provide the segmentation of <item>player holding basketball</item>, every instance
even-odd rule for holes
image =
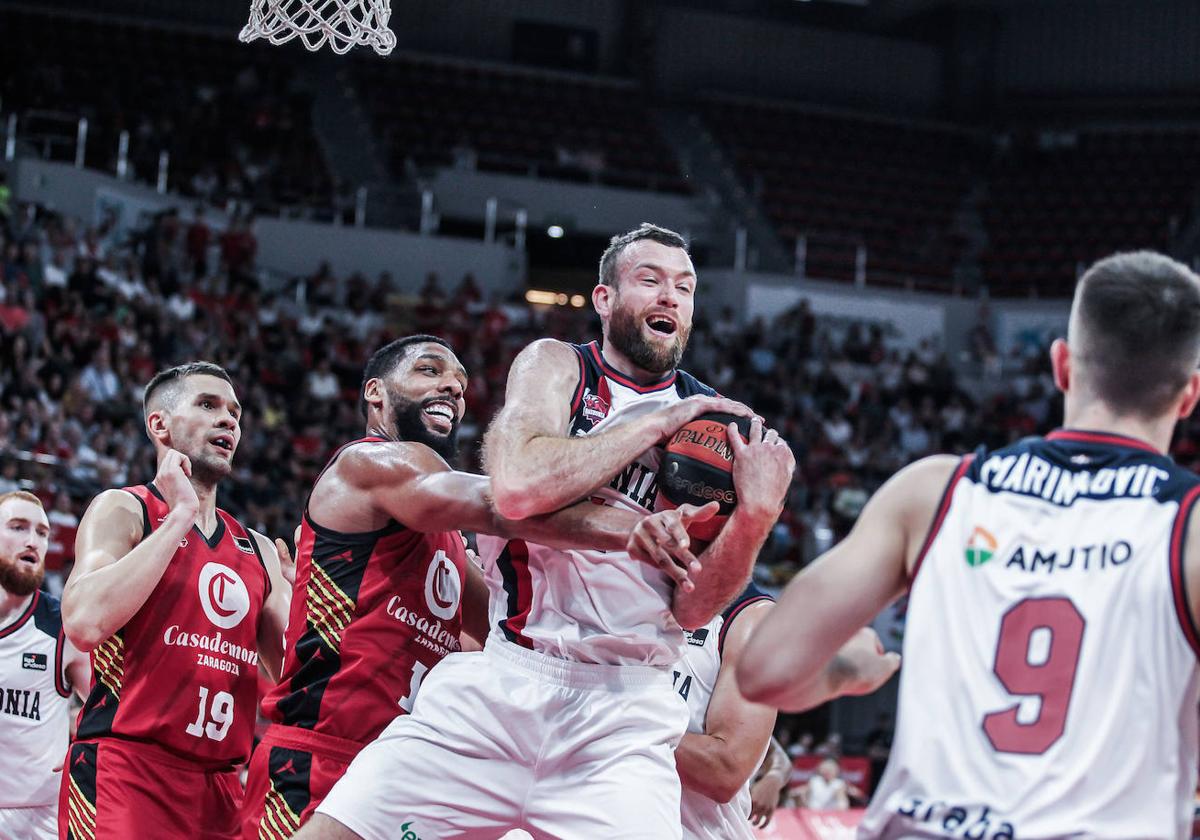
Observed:
[[[939,455],[902,470],[876,493],[845,540],[796,578],[750,641],[737,675],[747,697],[783,708],[794,707],[836,646],[908,588],[910,593],[897,735],[888,765],[858,836],[869,838],[1189,838],[1196,781],[1200,643],[1194,620],[1200,605],[1200,528],[1196,526],[1200,479],[1165,456],[1175,426],[1200,400],[1200,280],[1182,264],[1147,251],[1110,257],[1089,268],[1076,287],[1067,340],[1054,342],[1050,355],[1056,383],[1065,395],[1065,429],[960,459]]]
[[[0,814],[0,837],[48,840],[58,837],[57,800],[61,769],[69,738],[70,693],[73,689],[81,698],[87,695],[90,673],[88,658],[63,637],[58,599],[39,591],[44,575],[44,561],[48,546],[50,526],[41,501],[31,493],[16,491],[0,495],[0,686],[6,698],[0,709]]]
[[[273,678],[279,671],[290,595],[274,545],[215,506],[217,486],[229,474],[240,437],[241,409],[226,371],[211,363],[195,362],[161,371],[147,385],[144,397],[145,425],[157,452],[158,470],[151,484],[106,491],[95,498],[79,524],[75,567],[63,593],[63,621],[67,637],[91,655],[94,681],[69,753],[60,796],[59,835],[74,840],[125,837],[235,838],[242,792],[235,767],[249,757],[257,702],[257,680],[260,663]]]
[[[300,836],[386,838],[401,830],[422,838],[495,837],[508,828],[523,827],[538,838],[679,838],[679,782],[672,751],[686,728],[687,711],[670,687],[669,667],[682,655],[683,627],[700,628],[744,588],[754,557],[781,509],[794,462],[789,448],[754,420],[748,443],[735,434],[733,480],[741,502],[705,555],[694,588],[675,587],[666,575],[621,553],[565,551],[518,540],[482,548],[491,595],[492,627],[484,652],[452,655],[427,677],[413,714],[398,719],[358,757]],[[524,519],[557,510],[584,498],[643,514],[654,508],[660,441],[705,411],[747,412],[676,368],[690,330],[696,276],[681,237],[659,228],[645,226],[615,240],[604,255],[593,301],[604,325],[604,343],[577,347],[550,340],[536,342],[519,355],[510,373],[505,406],[487,434],[487,460],[499,513]]]
[[[552,515],[515,522],[501,521],[492,510],[488,478],[451,470],[467,385],[467,373],[445,340],[425,334],[395,340],[377,351],[364,369],[362,395],[367,434],[337,451],[316,482],[303,517],[298,544],[297,573],[283,677],[264,702],[264,712],[272,723],[251,762],[241,822],[245,839],[290,837],[305,823],[359,751],[400,713],[409,713],[424,678],[447,654],[460,650],[460,629],[481,643],[487,634],[487,591],[480,570],[466,558],[459,528],[496,534],[517,534],[555,544],[623,549],[640,516],[585,502]],[[682,581],[687,571],[672,564],[673,572]],[[682,518],[664,511],[660,521]]]

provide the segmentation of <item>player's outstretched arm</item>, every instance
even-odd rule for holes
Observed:
[[[75,544],[76,564],[64,589],[62,601],[62,619],[66,635],[80,651],[89,652],[130,620],[150,596],[182,540],[194,524],[199,508],[198,500],[188,478],[191,463],[180,453],[171,450],[164,458],[155,477],[155,484],[168,502],[169,511],[162,523],[143,540],[143,512],[140,502],[129,493],[119,490],[106,491],[95,498],[81,520]]]
[[[584,501],[552,513],[519,520],[506,520],[498,514],[491,497],[491,483],[487,477],[453,470],[434,451],[420,443],[397,441],[366,447],[354,447],[346,451],[322,478],[308,506],[316,521],[347,514],[349,508],[359,508],[365,494],[377,508],[405,526],[422,533],[456,530],[472,531],[513,539],[521,539],[557,548],[586,548],[614,551],[624,550],[634,526],[644,517],[639,513]],[[660,567],[679,584],[686,584],[691,556],[672,544],[665,548],[670,562],[663,564],[652,558],[639,558]],[[655,514],[656,520],[671,517]]]
[[[733,480],[739,503],[716,538],[699,557],[702,570],[692,578],[696,586],[690,590],[676,588],[671,609],[677,622],[686,629],[696,629],[706,624],[745,588],[758,554],[781,512],[795,465],[794,455],[774,430],[763,431],[761,421],[756,418],[751,423],[749,442],[744,442],[734,425],[730,424],[728,434],[734,457]]]
[[[554,511],[574,503],[609,481],[639,456],[687,422],[706,412],[724,412],[749,416],[751,412],[742,404],[718,397],[693,397],[598,434],[574,438],[569,436],[570,405],[579,382],[580,370],[577,352],[557,340],[545,339],[532,343],[517,356],[510,370],[504,406],[487,431],[484,449],[485,469],[493,481],[496,509],[507,519],[521,519]]]
[[[753,629],[773,606],[768,600],[741,610],[726,631],[721,665],[705,719],[705,733],[685,733],[675,752],[677,768],[683,785],[721,803],[728,803],[754,774],[767,747],[776,718],[775,709],[747,701],[738,691],[734,673],[737,663]]]
[[[854,656],[835,661],[835,655],[888,604],[905,592],[911,567],[929,530],[942,494],[960,459],[950,456],[932,456],[907,467],[891,479],[871,498],[849,536],[793,579],[770,616],[760,625],[743,655],[737,674],[741,691],[747,698],[788,711],[799,711],[830,698],[862,687],[860,668],[886,664],[887,659],[863,650],[867,638],[860,636],[857,647],[847,648]]]
[[[284,643],[292,596],[292,587],[283,572],[283,562],[292,562],[286,546],[281,540],[274,543],[263,535],[251,529],[251,538],[255,540],[270,580],[271,590],[266,600],[259,624],[257,637],[260,661],[271,679],[277,681],[281,672],[284,655]],[[285,560],[280,553],[280,547],[287,556]]]

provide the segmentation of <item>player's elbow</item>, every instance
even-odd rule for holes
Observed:
[[[553,509],[546,509],[537,487],[532,482],[517,480],[504,480],[493,476],[492,483],[492,496],[495,512],[504,519],[514,521],[526,519]]]
[[[788,682],[778,673],[772,672],[771,668],[755,661],[747,649],[739,661],[735,674],[739,691],[744,698],[754,703],[776,707],[780,706],[788,687]]]
[[[749,778],[751,772],[737,766],[731,761],[720,761],[714,766],[707,768],[702,780],[694,779],[687,785],[718,804],[728,804],[736,797]]]
[[[62,623],[64,635],[70,643],[82,653],[89,653],[107,638],[99,624],[80,615],[78,610],[68,610],[67,602],[64,598],[62,609]]]

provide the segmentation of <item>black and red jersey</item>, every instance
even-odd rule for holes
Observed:
[[[393,521],[378,530],[361,533],[341,533],[314,522],[306,508],[297,549],[297,572],[287,636],[287,650],[282,679],[263,701],[263,714],[272,721],[363,744],[369,742],[398,714],[409,711],[423,676],[447,654],[460,650],[461,606],[467,559],[459,532],[419,533]],[[372,446],[388,441],[370,436],[341,447],[326,469],[350,446]]]

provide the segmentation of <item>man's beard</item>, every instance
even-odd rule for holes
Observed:
[[[216,487],[220,481],[229,476],[232,471],[232,464],[217,457],[205,454],[189,458],[191,464],[192,472],[192,479],[199,484],[209,487]]]
[[[650,342],[642,332],[643,322],[629,309],[620,306],[618,294],[609,323],[609,341],[637,367],[652,374],[665,374],[679,365],[690,334],[690,328],[679,325],[671,343],[664,347]]]
[[[394,423],[397,436],[402,440],[422,443],[428,446],[449,463],[453,463],[457,455],[459,421],[453,421],[451,431],[445,436],[440,435],[427,428],[422,418],[425,407],[434,402],[445,402],[442,398],[431,398],[422,402],[408,400],[391,391],[389,395],[394,407]]]
[[[12,595],[23,596],[31,594],[41,586],[45,573],[44,564],[39,564],[35,570],[26,569],[21,561],[15,558],[8,560],[0,560],[0,588]]]

